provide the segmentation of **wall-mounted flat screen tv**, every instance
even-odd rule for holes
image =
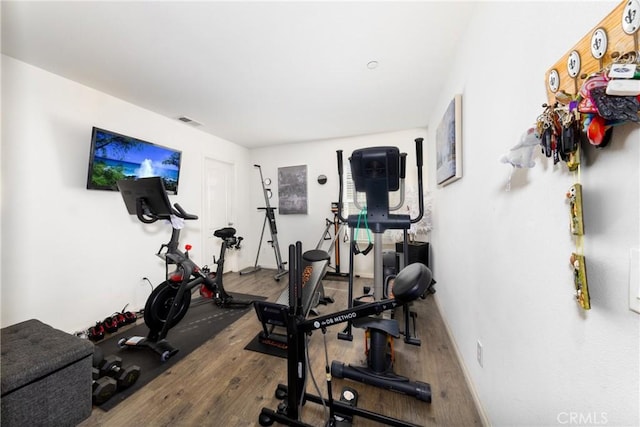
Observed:
[[[158,176],[162,178],[165,188],[169,194],[177,194],[181,161],[181,152],[176,150],[114,132],[94,127],[92,134],[87,185],[88,189],[112,190],[119,191],[115,182],[125,179],[133,179]]]

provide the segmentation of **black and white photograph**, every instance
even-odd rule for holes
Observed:
[[[293,166],[278,168],[278,188],[279,210],[279,214],[307,214],[307,165]]]

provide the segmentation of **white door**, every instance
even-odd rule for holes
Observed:
[[[208,264],[213,272],[218,267],[213,264],[213,255],[218,261],[222,240],[214,236],[215,230],[225,227],[233,227],[234,221],[234,207],[235,181],[234,174],[235,168],[233,164],[205,158],[204,177],[205,182],[204,189],[204,242],[203,246],[205,250],[204,259],[204,264]],[[237,257],[234,250],[226,250],[224,271],[237,271]]]

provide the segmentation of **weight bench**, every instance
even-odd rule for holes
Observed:
[[[315,249],[303,253],[301,270],[303,271],[302,294],[302,306],[304,319],[310,314],[318,315],[316,307],[321,304],[325,305],[334,301],[330,298],[325,296],[322,281],[330,261],[330,255],[324,250]],[[265,345],[285,349],[287,345],[287,338],[286,333],[278,333],[274,331],[276,327],[286,328],[286,321],[289,307],[296,305],[289,294],[289,287],[287,286],[275,302],[261,301],[255,301],[254,306],[257,316],[263,328],[258,337],[259,342]]]
[[[1,407],[2,425],[13,426],[74,426],[90,416],[92,409],[92,365],[94,346],[91,342],[53,328],[35,319],[31,319],[2,329],[0,335],[2,346],[0,356]]]

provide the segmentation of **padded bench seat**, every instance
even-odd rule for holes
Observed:
[[[2,426],[74,426],[90,416],[92,408],[92,362],[94,346],[91,342],[56,329],[35,319],[32,319],[1,329],[0,373],[1,391],[0,397]]]

